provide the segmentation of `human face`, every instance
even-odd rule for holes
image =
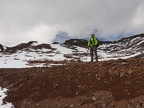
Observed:
[[[94,38],[94,34],[91,34],[91,37]]]

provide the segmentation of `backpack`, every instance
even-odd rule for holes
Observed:
[[[96,38],[96,39],[98,43],[96,46],[97,47],[101,46],[100,45],[100,41]]]

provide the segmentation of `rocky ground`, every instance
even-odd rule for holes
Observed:
[[[34,68],[12,69],[0,69],[0,86],[4,87],[9,89],[8,94],[4,101],[11,102],[14,104],[15,108],[144,108],[144,58],[128,58],[130,59],[122,60],[124,59],[96,62],[90,63],[78,62],[67,63],[61,66],[57,65],[52,67]]]

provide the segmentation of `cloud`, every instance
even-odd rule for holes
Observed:
[[[136,33],[137,32],[138,32],[143,30],[144,26],[144,2],[142,3],[141,3],[137,10],[136,11],[136,12],[132,20],[131,25]]]
[[[31,29],[27,32],[22,35],[24,39],[25,40],[29,41],[30,40],[37,40],[41,42],[46,42],[44,41],[49,42],[51,42],[55,37],[55,33],[59,32],[58,31],[56,28],[56,27],[45,25],[47,24],[40,24],[36,26],[32,29]]]
[[[0,22],[0,43],[5,44],[6,42],[14,44],[27,41],[34,40],[41,42],[50,42],[59,38],[60,37],[60,32],[66,33],[69,38],[88,38],[91,33],[95,33],[98,38],[103,38],[107,40],[117,38],[122,33],[124,37],[128,34],[143,33],[144,21],[143,22],[144,14],[143,15],[144,8],[144,4],[143,0],[124,0],[126,1],[118,0],[90,0],[92,1],[84,0],[70,0],[72,1],[66,0],[0,0],[0,15],[1,13]]]

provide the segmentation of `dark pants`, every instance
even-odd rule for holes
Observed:
[[[95,58],[97,62],[98,60],[97,51],[97,47],[90,47],[90,52],[91,58],[91,62],[93,62],[93,58],[94,54],[92,53],[95,53]]]

